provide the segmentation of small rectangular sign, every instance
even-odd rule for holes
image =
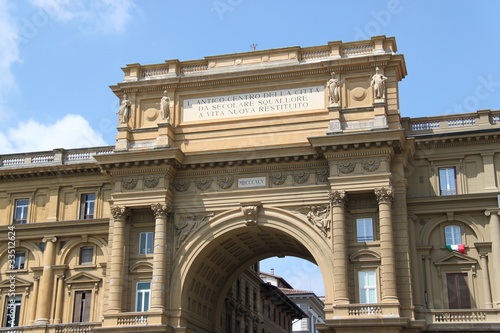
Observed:
[[[244,188],[261,187],[266,186],[266,177],[255,177],[251,178],[242,178],[238,179],[238,188]]]

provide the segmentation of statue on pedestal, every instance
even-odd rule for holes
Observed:
[[[160,113],[161,119],[166,121],[167,122],[171,121],[170,120],[170,110],[169,112],[170,104],[170,99],[167,95],[167,90],[166,90],[162,93],[164,94],[160,101],[160,103],[158,103],[160,107]]]
[[[327,83],[327,87],[329,90],[329,103],[332,104],[338,104],[340,99],[340,86],[343,84],[344,80],[340,80],[336,75],[335,72],[331,72],[331,78]]]
[[[376,99],[381,99],[385,97],[385,82],[388,78],[382,74],[379,73],[380,69],[376,66],[376,72],[372,77],[371,83],[369,84],[373,87],[374,97]]]
[[[130,117],[130,113],[131,103],[129,99],[128,101],[128,95],[124,93],[118,112],[116,113],[120,116],[119,117],[120,124],[126,124],[128,121]]]

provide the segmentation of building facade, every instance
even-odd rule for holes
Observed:
[[[0,157],[0,318],[2,325],[18,325],[16,332],[69,332],[76,327],[81,332],[224,332],[226,294],[239,276],[252,264],[272,256],[296,256],[318,264],[325,284],[325,322],[316,326],[320,332],[376,332],[500,331],[500,288],[494,283],[500,276],[500,227],[498,201],[500,111],[480,110],[475,113],[419,118],[402,118],[399,109],[398,84],[407,74],[403,55],[398,54],[394,37],[377,36],[363,42],[333,42],[317,47],[292,47],[207,57],[190,61],[171,60],[153,65],[130,64],[123,68],[124,80],[111,88],[120,100],[116,146],[7,155]]]

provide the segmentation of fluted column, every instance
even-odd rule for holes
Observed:
[[[40,281],[40,286],[38,295],[36,317],[35,325],[44,324],[48,324],[51,311],[54,277],[53,272],[53,268],[55,257],[55,246],[57,239],[56,237],[46,237],[41,241],[46,244],[43,256],[43,269]]]
[[[392,215],[392,209],[393,191],[392,187],[375,188],[375,194],[378,202],[379,208],[380,240],[381,266],[382,301],[383,302],[398,302],[396,283],[395,258],[394,247],[394,241]]]
[[[114,220],[113,223],[113,233],[110,274],[109,286],[108,311],[111,312],[122,312],[123,276],[124,249],[125,229],[125,225],[128,214],[128,210],[126,207],[112,206],[111,211]]]
[[[349,303],[349,293],[347,265],[348,260],[347,253],[347,244],[345,222],[345,211],[346,195],[345,191],[335,190],[329,194],[332,210],[332,234],[334,262],[334,284],[335,288],[334,293],[334,303]]]
[[[500,279],[500,220],[499,216],[500,212],[498,209],[486,210],[484,214],[490,218],[489,222],[491,239],[491,256],[490,261],[492,264],[492,280],[497,281]],[[493,308],[500,309],[500,284],[494,282],[492,291],[493,295]]]
[[[158,203],[151,206],[155,216],[154,248],[153,257],[152,282],[151,283],[151,306],[150,311],[159,310],[163,310],[165,306],[165,292],[166,270],[165,264],[166,262],[166,230],[167,216],[171,208],[165,204]]]
[[[62,323],[62,315],[63,303],[64,297],[63,299],[64,291],[64,275],[58,275],[57,278],[57,285],[56,289],[57,291],[56,306],[54,319],[54,323],[57,324]]]

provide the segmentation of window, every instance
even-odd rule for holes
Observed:
[[[449,167],[447,168],[439,168],[439,177],[440,195],[444,196],[445,195],[455,195],[457,194],[456,185],[456,171],[454,167]]]
[[[73,322],[90,322],[90,311],[91,297],[92,293],[91,290],[85,290],[83,291],[75,291],[75,299],[73,315]]]
[[[19,322],[21,306],[21,295],[14,295],[14,297],[7,297],[6,311],[4,323],[4,327],[15,327],[19,326]]]
[[[135,311],[138,312],[145,312],[149,310],[150,300],[151,287],[151,283],[149,282],[137,282],[136,293],[136,306]]]
[[[449,273],[445,275],[447,279],[448,300],[449,308],[452,309],[470,309],[471,307],[470,293],[468,285],[467,277],[467,273]]]
[[[29,200],[27,199],[16,199],[15,202],[14,215],[13,220],[13,224],[25,224],[28,222],[27,217],[29,204]]]
[[[26,254],[24,251],[16,251],[15,253],[14,262],[11,266],[10,269],[17,270],[23,269],[25,268],[25,264]]]
[[[94,218],[95,198],[95,194],[83,194],[81,195],[80,208],[80,219],[92,219]]]
[[[139,236],[140,236],[139,243],[139,254],[149,254],[153,253],[153,232],[141,232]]]
[[[80,260],[79,264],[82,265],[88,265],[93,263],[93,254],[94,248],[91,246],[80,247]]]
[[[457,245],[462,244],[461,229],[461,227],[457,225],[449,225],[451,226],[447,226],[444,228],[445,238],[445,245]]]
[[[359,218],[361,219],[356,219],[357,235],[357,242],[363,242],[374,241],[373,223],[373,219],[371,218]]]
[[[377,303],[376,275],[376,271],[358,271],[359,297],[359,302],[364,304],[369,303]]]

